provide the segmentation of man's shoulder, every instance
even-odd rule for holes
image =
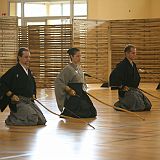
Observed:
[[[128,63],[126,58],[125,58],[117,64],[117,67],[123,67]]]
[[[8,75],[12,75],[16,73],[17,73],[18,69],[19,70],[17,66],[18,65],[15,65],[13,66],[6,71],[2,76],[3,77],[7,76]]]
[[[14,66],[13,66],[9,69],[8,70],[6,73],[8,73],[16,71],[17,69],[16,65]]]

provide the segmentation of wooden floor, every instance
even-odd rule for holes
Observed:
[[[0,114],[0,160],[7,160],[11,159],[18,160],[160,160],[160,100],[148,96],[153,104],[152,112],[140,112],[139,115],[143,116],[147,120],[143,121],[135,116],[134,116],[124,112],[118,112],[107,106],[98,102],[92,98],[91,98],[98,112],[98,115],[96,119],[82,119],[87,122],[88,122],[94,126],[95,130],[86,124],[78,120],[72,119],[62,119],[50,113],[40,106],[47,120],[46,126],[32,127],[6,127],[4,121],[7,116],[9,111],[8,109],[4,112]],[[89,93],[95,96],[99,99],[109,104],[113,104],[117,99],[117,92],[104,88],[100,88],[99,85],[89,85]],[[38,97],[41,102],[54,112],[59,113],[55,100],[54,90],[50,89],[43,90],[38,90]],[[157,84],[142,84],[141,88],[159,97],[160,97],[160,91],[155,90]]]

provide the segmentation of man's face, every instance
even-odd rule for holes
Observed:
[[[127,58],[131,60],[134,60],[136,57],[136,48],[131,48],[129,53],[126,53]]]
[[[23,65],[27,67],[29,67],[30,57],[30,52],[28,51],[23,51],[23,54],[21,58],[19,55],[19,62]]]
[[[79,50],[78,52],[75,52],[77,53],[73,56],[71,56],[72,62],[76,64],[80,63],[81,55]]]

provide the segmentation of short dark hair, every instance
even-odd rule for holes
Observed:
[[[124,53],[129,53],[131,50],[131,48],[135,48],[135,46],[131,44],[130,44],[126,45],[126,47],[124,49]]]
[[[19,57],[18,59],[19,55],[21,58],[23,55],[23,51],[30,51],[28,50],[30,49],[26,48],[23,47],[19,49],[17,57],[17,62],[19,62]]]
[[[71,48],[66,52],[70,55],[68,56],[74,56],[77,52],[81,51],[77,48]]]

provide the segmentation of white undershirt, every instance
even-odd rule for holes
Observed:
[[[132,66],[133,68],[133,61],[127,58]]]
[[[27,75],[28,75],[28,68],[27,70],[24,66],[20,64],[24,70]]]

